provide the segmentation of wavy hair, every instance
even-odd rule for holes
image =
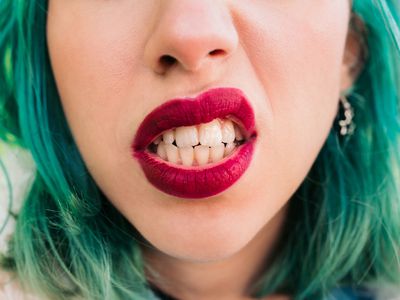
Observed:
[[[47,0],[0,0],[0,138],[7,143],[20,146],[30,151],[37,169],[33,183],[17,216],[16,226],[7,253],[1,257],[2,268],[15,273],[24,288],[48,299],[70,299],[74,297],[92,300],[150,299],[154,296],[146,279],[140,245],[145,240],[126,219],[115,209],[101,192],[89,173],[75,144],[62,109],[50,64],[46,40]],[[276,292],[290,293],[297,300],[326,298],[333,287],[360,286],[371,282],[400,284],[400,76],[400,9],[396,0],[355,0],[351,10],[361,18],[366,29],[366,42],[369,53],[362,72],[354,84],[348,97],[355,110],[356,131],[352,136],[342,137],[334,125],[309,173],[291,199],[284,232],[275,252],[265,265],[265,271],[252,288],[253,295],[259,297]]]

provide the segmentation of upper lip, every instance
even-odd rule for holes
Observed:
[[[217,118],[224,118],[229,117],[239,123],[244,131],[245,139],[255,135],[255,122],[254,113],[250,103],[242,91],[237,88],[214,88],[206,91],[193,98],[176,98],[168,101],[157,107],[147,115],[140,125],[133,142],[133,147],[134,151],[142,151],[159,135],[164,131],[176,127],[185,126],[189,126],[202,123],[207,123]]]

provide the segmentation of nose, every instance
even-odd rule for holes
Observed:
[[[186,71],[193,72],[199,70],[206,63],[215,63],[223,61],[232,54],[237,47],[238,43],[238,35],[228,10],[224,8],[220,1],[210,0],[170,0],[166,1],[161,1],[156,22],[145,45],[144,59],[147,65],[158,74],[165,74],[169,69],[179,67]]]

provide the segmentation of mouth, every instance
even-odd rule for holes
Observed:
[[[150,183],[158,189],[168,194],[183,198],[203,198],[215,195],[229,188],[244,174],[250,164],[257,135],[255,128],[255,119],[253,109],[242,91],[235,88],[215,88],[207,91],[194,98],[171,99],[155,109],[147,115],[139,127],[132,145],[133,155],[139,162],[146,177]]]

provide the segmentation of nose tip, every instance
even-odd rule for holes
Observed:
[[[148,66],[158,74],[164,74],[173,67],[179,67],[187,71],[192,72],[199,70],[206,63],[216,63],[225,59],[231,55],[237,47],[238,41],[238,35],[229,14],[207,1],[186,1],[178,0],[175,2],[171,0],[168,6],[164,6],[153,32],[147,42],[145,49],[145,60]]]

